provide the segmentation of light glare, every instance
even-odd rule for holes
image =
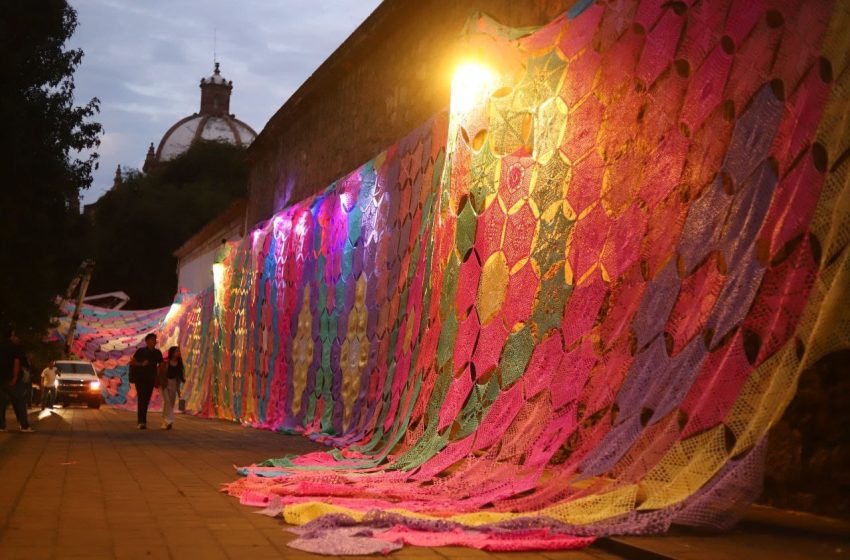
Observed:
[[[460,65],[456,70],[452,82],[451,99],[452,113],[457,114],[463,114],[469,112],[478,104],[483,102],[496,87],[497,83],[497,78],[494,72],[482,64],[473,62],[468,62]]]
[[[220,289],[223,283],[224,277],[224,264],[220,263],[214,263],[212,266],[213,279],[215,288]]]
[[[180,303],[172,303],[172,304],[164,320],[165,323],[168,323],[177,313],[180,309],[181,305]]]

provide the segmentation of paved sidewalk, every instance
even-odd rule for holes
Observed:
[[[254,559],[281,558],[297,560],[327,558],[287,548],[286,543],[294,538],[280,519],[265,517],[219,491],[220,485],[236,478],[233,467],[289,453],[301,453],[324,448],[303,438],[242,427],[235,423],[178,416],[174,431],[135,429],[135,413],[105,407],[99,410],[76,408],[31,414],[36,433],[20,434],[10,409],[7,415],[8,432],[0,434],[0,560],[93,558],[100,559]],[[395,560],[441,560],[488,558],[507,560],[601,560],[623,558],[698,560],[784,558],[798,560],[845,558],[850,554],[848,539],[742,525],[730,533],[716,535],[678,530],[664,536],[614,538],[581,551],[565,552],[491,554],[459,547],[429,548],[407,547],[390,555]],[[151,413],[149,427],[158,426],[159,413]]]
[[[180,416],[173,431],[135,429],[135,413],[104,407],[99,410],[75,408],[42,413],[32,434],[19,433],[10,410],[7,416],[8,433],[0,433],[0,559],[81,558],[207,559],[326,558],[290,549],[285,544],[295,536],[285,531],[283,521],[256,514],[254,509],[238,505],[238,501],[218,491],[222,483],[235,479],[234,465],[248,464],[265,458],[323,448],[303,438],[245,428],[233,423]],[[537,554],[490,554],[463,548],[432,549],[409,547],[392,554],[390,558],[411,560],[477,558],[495,558],[519,560],[572,559],[580,560],[620,558],[595,547],[583,551]],[[153,412],[148,426],[157,427],[160,415]]]

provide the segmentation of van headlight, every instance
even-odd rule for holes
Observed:
[[[90,390],[95,391],[99,390],[101,386],[101,382],[99,381],[93,381],[89,383]]]

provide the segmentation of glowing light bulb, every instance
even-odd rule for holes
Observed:
[[[176,314],[180,310],[181,304],[179,303],[172,303],[172,304],[164,320],[165,323],[169,322]]]
[[[477,105],[483,102],[497,86],[497,77],[494,72],[482,64],[473,62],[468,62],[460,65],[456,70],[452,81],[451,96],[451,106],[453,115],[467,113]]]
[[[299,219],[295,226],[295,231],[298,236],[301,237],[305,234],[306,230],[306,223],[307,219],[306,214],[302,214]]]
[[[217,291],[220,289],[223,283],[224,279],[224,272],[225,266],[221,263],[214,263],[212,266],[212,270],[214,285]]]
[[[339,196],[340,200],[340,209],[343,211],[347,211],[350,209],[351,205],[350,195],[346,192],[342,192]]]

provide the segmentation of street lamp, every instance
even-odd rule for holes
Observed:
[[[451,93],[451,111],[453,115],[461,115],[467,113],[486,100],[489,95],[498,87],[497,75],[488,67],[480,63],[469,61],[459,65],[455,71],[452,82]]]

